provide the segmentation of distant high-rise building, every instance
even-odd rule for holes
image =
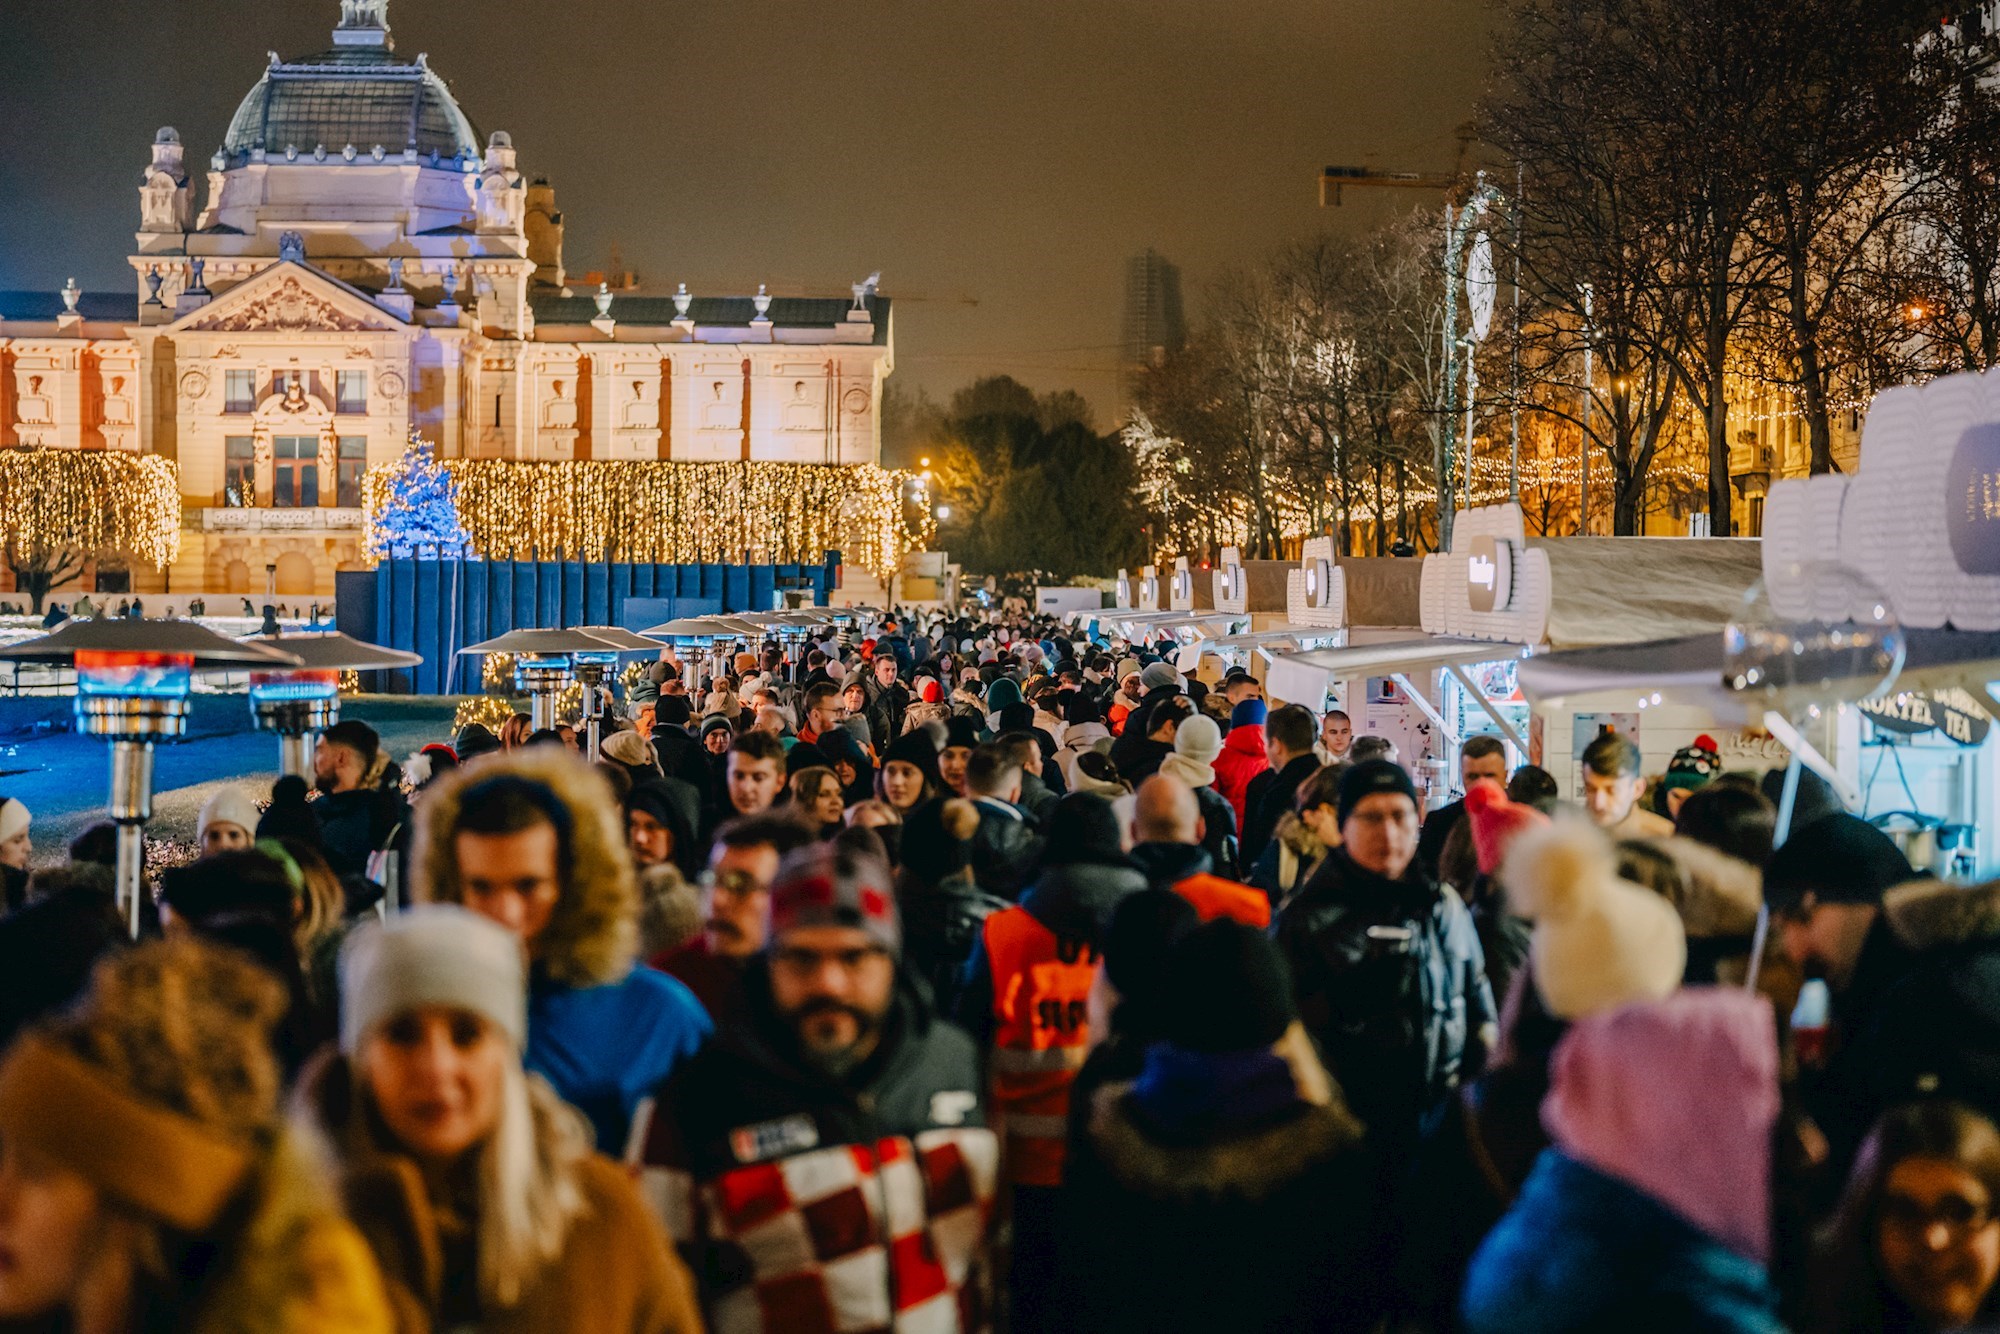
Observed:
[[[1127,260],[1125,304],[1122,334],[1121,409],[1130,402],[1133,374],[1159,362],[1168,352],[1177,350],[1185,343],[1186,331],[1179,267],[1149,247],[1145,252]]]

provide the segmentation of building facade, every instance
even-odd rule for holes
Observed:
[[[140,184],[133,294],[0,294],[0,446],[151,451],[177,463],[183,500],[182,554],[170,572],[130,571],[134,590],[260,592],[272,567],[281,594],[328,597],[336,570],[362,566],[362,475],[420,433],[445,457],[527,460],[752,460],[836,464],[877,463],[882,382],[894,367],[889,302],[867,281],[836,297],[738,296],[571,291],[562,262],[563,220],[550,185],[524,177],[509,133],[480,137],[426,59],[396,56],[384,0],[343,0],[331,50],[299,61],[273,60],[241,104],[199,183],[176,131],[160,129]]]

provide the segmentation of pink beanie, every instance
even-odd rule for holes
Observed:
[[[1479,872],[1490,876],[1500,867],[1510,843],[1518,834],[1549,825],[1549,817],[1533,807],[1511,801],[1500,783],[1489,778],[1476,781],[1466,791],[1464,807],[1471,829]]]

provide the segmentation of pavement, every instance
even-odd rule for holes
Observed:
[[[103,816],[109,781],[108,744],[99,738],[60,733],[0,743],[0,795],[22,800],[32,813],[37,862],[57,857],[74,835]],[[217,789],[233,781],[265,799],[277,775],[278,739],[272,734],[248,730],[157,745],[155,754],[154,817],[147,830],[155,836],[191,841],[200,808]],[[457,697],[365,696],[344,697],[341,718],[361,720],[377,730],[390,754],[400,760],[427,743],[450,740]]]

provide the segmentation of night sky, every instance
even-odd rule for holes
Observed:
[[[1416,201],[1399,191],[1321,212],[1315,176],[1327,162],[1443,170],[1484,78],[1485,10],[1478,0],[564,0],[394,0],[389,11],[400,56],[428,52],[476,127],[512,131],[525,174],[552,178],[568,224],[566,260],[572,274],[606,266],[614,245],[650,290],[838,292],[876,268],[897,308],[897,383],[943,395],[975,375],[1006,370],[1042,389],[1076,387],[1110,419],[1125,257],[1151,245],[1182,266],[1192,315],[1223,271],[1324,226],[1352,227]],[[337,0],[4,0],[0,23],[0,288],[127,287],[140,172],[156,127],[178,126],[197,174],[274,48],[289,59],[326,49]]]

